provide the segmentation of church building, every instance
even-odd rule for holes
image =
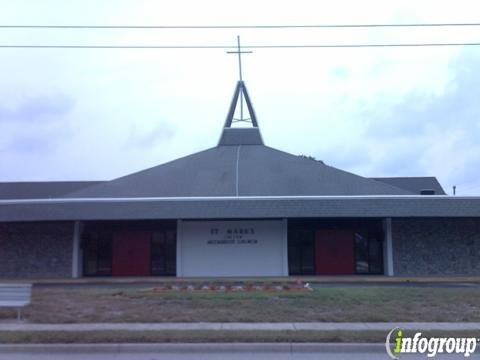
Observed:
[[[335,168],[315,159],[291,154],[266,146],[245,83],[239,80],[217,146],[191,155],[109,181],[75,182],[20,182],[0,183],[0,278],[59,278],[137,276],[197,277],[273,277],[329,275],[441,276],[480,275],[480,197],[447,196],[435,177],[367,178]],[[248,123],[242,127],[236,127],[238,120]],[[240,120],[234,117],[241,110]],[[243,117],[244,105],[248,118]]]

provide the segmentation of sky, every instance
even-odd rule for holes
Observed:
[[[451,47],[304,49],[257,49],[243,57],[243,73],[266,145],[292,153],[312,156],[328,164],[366,177],[413,176],[436,176],[449,195],[456,184],[458,195],[480,195],[480,72],[480,46]],[[24,49],[0,48],[0,181],[108,180],[163,163],[216,145],[225,119],[238,76],[237,59],[222,49]],[[480,22],[480,4],[476,1],[255,1],[239,1],[43,0],[0,0],[0,25],[265,25],[431,23]],[[442,42],[480,42],[479,27],[416,28],[156,30],[0,29],[0,45],[235,45],[239,34],[243,45],[268,45]]]

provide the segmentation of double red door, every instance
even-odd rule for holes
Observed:
[[[119,232],[114,234],[112,250],[112,276],[147,276],[151,275],[151,240],[152,236],[151,232],[135,231],[130,232]]]
[[[344,230],[317,230],[315,236],[315,273],[318,275],[343,275],[354,274],[355,270],[354,255],[354,235],[352,231]]]

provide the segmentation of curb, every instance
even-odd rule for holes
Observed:
[[[480,322],[475,322],[447,323],[443,322],[433,323],[422,322],[374,323],[280,323],[240,323],[236,322],[230,323],[77,323],[67,324],[13,323],[0,323],[0,331],[9,332],[25,332],[29,331],[34,332],[53,331],[76,332],[109,331],[128,331],[132,332],[143,331],[194,331],[198,330],[213,331],[322,331],[388,331],[395,327],[399,327],[405,330],[422,330],[426,331],[431,330],[457,331],[480,330]]]

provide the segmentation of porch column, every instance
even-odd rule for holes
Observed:
[[[284,218],[282,221],[282,233],[283,231],[282,238],[283,259],[283,266],[282,273],[283,271],[283,276],[289,276],[288,252],[288,219]]]
[[[73,234],[72,259],[72,278],[78,278],[82,276],[81,261],[80,239],[81,237],[81,229],[82,225],[80,221],[75,221],[74,224]]]
[[[394,276],[393,259],[393,250],[392,227],[392,218],[385,218],[383,222],[384,232],[385,236],[384,247],[384,274],[388,276]]]
[[[183,227],[182,220],[178,218],[177,222],[176,243],[176,277],[183,277],[182,254],[182,245],[183,231]]]

